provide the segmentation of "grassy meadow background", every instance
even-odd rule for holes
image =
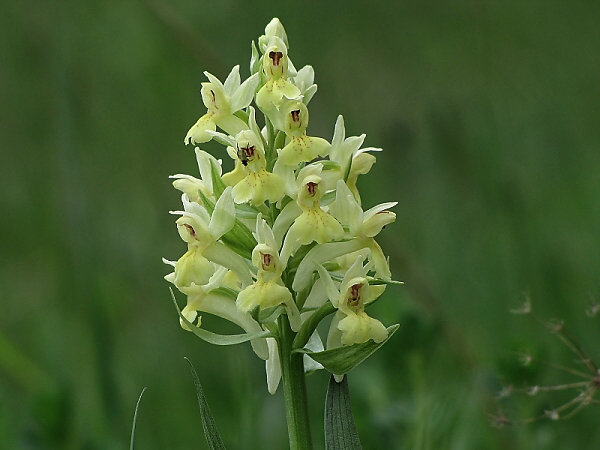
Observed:
[[[562,344],[530,318],[509,314],[528,294],[539,316],[560,318],[593,360],[600,361],[600,319],[584,314],[590,296],[600,296],[600,2],[420,1],[245,2],[241,1],[91,0],[76,2],[21,0],[0,3],[0,447],[8,449],[127,449],[135,402],[143,387],[148,387],[139,409],[136,449],[205,449],[192,379],[184,355],[195,364],[228,449],[283,449],[287,446],[281,390],[273,397],[267,393],[263,364],[246,345],[218,349],[181,330],[163,276],[169,271],[160,258],[176,259],[185,251],[168,210],[179,209],[180,199],[167,176],[177,173],[198,174],[192,147],[183,146],[183,136],[204,111],[199,92],[205,69],[223,79],[236,63],[247,78],[251,43],[274,15],[286,26],[295,66],[313,65],[319,90],[311,103],[309,133],[331,139],[337,114],[345,116],[347,135],[367,134],[365,145],[384,148],[370,174],[359,179],[364,207],[397,199],[397,219],[378,238],[402,286],[392,286],[371,312],[386,324],[401,323],[401,328],[386,346],[349,375],[353,403],[364,449],[591,449],[600,448],[599,406],[586,407],[575,419],[499,429],[489,426],[489,415],[498,409],[494,398],[504,382],[547,384],[573,381],[573,377],[545,367],[519,368],[514,352],[526,347],[550,361],[581,368]],[[322,417],[327,374],[318,372],[308,379],[316,449],[323,449]],[[504,402],[502,407],[514,418],[531,416],[560,405],[561,395]],[[204,325],[230,333],[236,329],[205,316]],[[228,161],[218,144],[203,147]]]

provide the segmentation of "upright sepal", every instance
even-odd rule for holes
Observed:
[[[232,194],[232,187],[227,187],[217,201],[213,212],[210,221],[208,228],[215,240],[218,239],[233,228],[235,224],[236,212]]]

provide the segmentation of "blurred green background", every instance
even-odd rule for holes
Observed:
[[[600,295],[600,35],[598,2],[404,1],[283,2],[124,0],[75,2],[23,0],[0,3],[0,447],[8,449],[127,449],[135,402],[144,385],[148,387],[139,411],[136,449],[205,449],[192,380],[184,356],[196,365],[226,445],[231,449],[286,449],[282,394],[268,395],[263,366],[247,345],[216,349],[180,329],[163,276],[169,271],[160,258],[176,259],[185,251],[169,212],[181,203],[167,176],[176,173],[198,174],[192,147],[183,146],[184,134],[203,112],[199,91],[205,69],[222,78],[238,63],[247,77],[251,43],[274,15],[286,26],[295,66],[314,65],[319,90],[312,102],[309,133],[331,139],[337,114],[345,116],[347,135],[367,134],[366,145],[385,148],[370,174],[359,181],[365,207],[398,199],[397,219],[378,239],[390,259],[393,274],[406,285],[391,287],[371,312],[387,325],[399,322],[403,326],[384,348],[349,375],[355,411],[364,449],[591,449],[600,447],[598,406],[584,409],[576,419],[500,429],[490,427],[487,416],[498,409],[494,398],[504,381],[548,384],[572,381],[573,377],[547,368],[520,370],[513,352],[526,347],[554,362],[580,368],[559,341],[531,319],[508,314],[528,294],[541,318],[560,317],[592,359],[600,359],[599,318],[589,319],[584,312],[590,297]],[[316,449],[322,449],[322,414],[328,374],[319,372],[308,379]],[[513,417],[527,417],[558,406],[566,397],[540,396],[501,405]],[[206,318],[206,325],[228,332],[232,329]]]

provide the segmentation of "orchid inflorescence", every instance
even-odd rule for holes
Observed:
[[[249,78],[242,82],[236,65],[223,83],[210,73],[204,72],[209,81],[202,83],[201,96],[207,111],[190,129],[184,139],[185,144],[200,145],[213,140],[225,146],[225,152],[234,162],[233,169],[225,174],[222,162],[196,145],[195,151],[201,178],[180,174],[172,176],[174,187],[182,192],[183,210],[170,212],[178,216],[176,223],[180,236],[187,244],[187,251],[176,261],[163,260],[174,268],[165,278],[187,297],[187,305],[179,312],[182,327],[213,343],[227,344],[250,341],[256,354],[266,361],[268,390],[275,393],[281,377],[281,329],[284,320],[294,334],[293,351],[304,353],[305,370],[310,371],[325,367],[339,377],[382,345],[398,326],[387,328],[364,310],[384,293],[387,284],[393,283],[387,259],[375,238],[384,227],[396,219],[390,210],[397,202],[384,203],[364,211],[356,184],[358,176],[369,172],[376,159],[373,154],[378,148],[361,148],[366,135],[346,137],[343,116],[337,117],[332,142],[306,133],[309,119],[308,104],[317,90],[311,65],[297,71],[289,58],[286,32],[276,17],[267,26],[257,45],[253,42]],[[242,327],[246,334],[226,337],[203,330],[199,313],[209,313],[226,319]],[[365,349],[354,363],[341,363],[342,354],[334,350],[352,348]],[[316,326],[334,312],[324,346]],[[265,126],[258,125],[257,111],[262,113]]]

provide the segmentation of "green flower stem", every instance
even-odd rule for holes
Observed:
[[[295,335],[290,326],[289,321],[286,315],[282,315],[278,318],[280,331],[279,351],[282,374],[283,390],[290,446],[290,450],[309,450],[313,449],[310,430],[303,356],[301,353],[292,353],[292,345]]]

